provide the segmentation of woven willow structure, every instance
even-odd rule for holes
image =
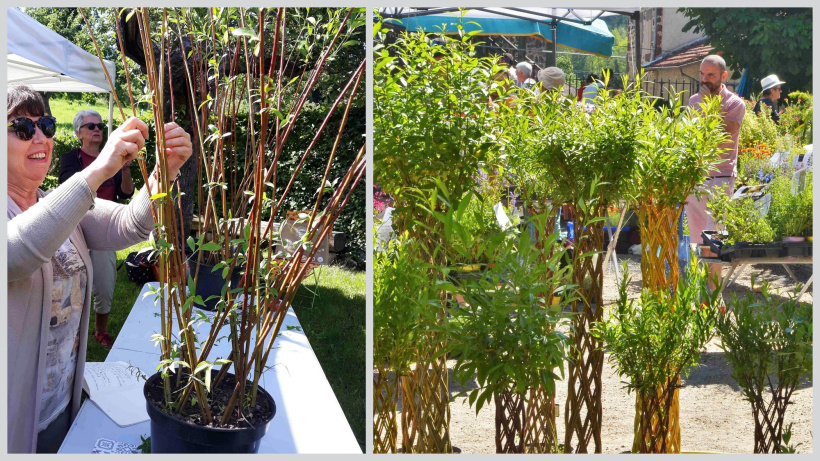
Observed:
[[[524,448],[526,453],[554,453],[557,448],[555,393],[548,393],[545,388],[540,387],[535,389],[531,389],[529,393],[529,400],[525,405],[526,418],[524,425]]]
[[[641,255],[641,267],[643,286],[651,291],[676,290],[680,277],[678,261],[678,224],[683,210],[683,206],[661,206],[651,203],[644,203],[637,211],[642,242]],[[651,402],[643,401],[647,396],[636,393],[635,435],[632,451],[643,453],[680,453],[679,392],[680,376],[666,388],[657,390]],[[668,408],[664,414],[657,413],[659,408]],[[661,407],[660,402],[665,402],[668,396],[668,405]],[[650,421],[650,427],[644,427]],[[663,437],[660,431],[665,431]]]
[[[416,367],[410,375],[402,379],[402,448],[405,453],[452,453],[449,430],[450,414],[448,385],[449,375],[446,362],[446,357],[442,352],[443,342],[437,333],[428,333],[425,341],[421,341]]]
[[[523,394],[517,393],[513,390],[509,390],[499,394],[494,395],[495,405],[496,453],[525,453],[525,426],[526,422],[525,407],[525,399]]]
[[[585,224],[606,212],[606,207],[599,204],[583,213],[578,207],[574,207],[573,214],[576,218],[576,243],[573,258],[573,283],[578,284],[581,299],[572,304],[573,320],[572,343],[568,368],[568,392],[565,411],[565,420],[566,430],[564,444],[564,449],[567,454],[572,450],[572,441],[577,440],[574,453],[589,453],[590,443],[594,442],[594,453],[602,453],[601,433],[602,411],[601,401],[602,385],[602,372],[604,357],[601,342],[590,334],[592,327],[603,318],[603,303],[602,294],[604,257],[592,257],[586,253],[603,250],[603,221],[598,221],[591,224]]]
[[[397,453],[397,435],[398,427],[396,417],[396,410],[400,377],[390,377],[390,368],[387,363],[377,364],[373,385],[373,418],[374,422],[373,441],[373,453]]]

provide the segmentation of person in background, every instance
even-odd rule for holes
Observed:
[[[700,107],[706,97],[715,97],[720,98],[721,114],[725,131],[730,135],[730,139],[720,146],[723,150],[721,154],[722,161],[708,179],[704,182],[703,187],[707,194],[698,199],[694,194],[689,196],[685,205],[685,210],[689,224],[690,236],[693,241],[699,241],[703,230],[714,229],[714,222],[707,210],[708,195],[715,187],[726,186],[725,193],[729,195],[733,194],[735,178],[737,174],[737,167],[738,143],[740,128],[745,114],[745,104],[739,96],[728,90],[724,83],[728,76],[727,67],[724,59],[717,55],[709,55],[702,60],[699,70],[700,91],[689,99],[688,106],[694,110],[700,111]],[[710,264],[710,271],[713,277],[721,273],[721,264]]]
[[[594,74],[590,74],[587,80],[589,82],[583,89],[581,101],[586,104],[593,104],[597,96],[600,89],[604,88],[603,82]]]
[[[560,91],[565,86],[566,82],[565,72],[557,67],[548,67],[539,71],[537,75],[542,91]]]
[[[90,109],[79,111],[74,117],[73,126],[75,134],[81,143],[81,147],[64,153],[60,158],[59,183],[65,183],[70,177],[91,165],[100,154],[103,141],[103,133],[106,127],[99,113]],[[92,292],[94,297],[95,325],[94,339],[106,349],[110,349],[114,341],[107,331],[107,325],[117,277],[116,268],[116,251],[94,251],[89,251],[94,269],[94,278],[92,282]],[[97,198],[122,203],[134,194],[134,185],[130,171],[131,161],[127,161],[122,168],[112,177],[107,179],[97,190]]]
[[[771,112],[771,117],[775,123],[778,123],[780,119],[780,112],[778,109],[778,102],[781,97],[781,85],[787,83],[783,81],[780,81],[776,74],[772,74],[761,80],[761,85],[763,90],[761,98],[758,100],[753,108],[755,115],[758,115],[762,109],[761,104],[764,104],[770,108]]]
[[[531,78],[533,66],[529,63],[523,61],[516,64],[515,71],[515,77],[516,75],[515,83],[517,87],[529,89],[534,85],[535,81]]]

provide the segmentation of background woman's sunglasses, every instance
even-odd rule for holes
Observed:
[[[20,117],[8,123],[8,127],[12,128],[19,139],[26,141],[32,139],[36,132],[36,127],[39,126],[44,135],[48,138],[52,138],[56,131],[56,118],[51,116],[43,116],[36,122],[27,117]]]
[[[85,127],[89,130],[93,130],[95,127],[102,131],[106,126],[105,124],[101,123],[87,123],[82,125],[81,126],[81,127]]]

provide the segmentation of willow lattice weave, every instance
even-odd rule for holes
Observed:
[[[680,279],[678,245],[678,223],[683,208],[678,206],[666,207],[648,203],[641,206],[638,212],[640,234],[642,239],[641,264],[643,287],[652,291],[675,290]],[[663,445],[666,453],[680,453],[679,391],[680,377],[677,377],[668,410],[668,422],[660,426],[668,430]],[[646,443],[642,426],[643,422],[649,420],[656,422],[653,427],[657,430],[657,421],[667,418],[657,414],[645,415],[644,407],[655,408],[651,405],[647,407],[642,400],[641,396],[637,393],[636,400],[635,435],[632,452],[640,452]]]
[[[557,447],[557,436],[555,422],[556,415],[555,408],[555,393],[548,393],[544,388],[540,386],[529,391],[529,399],[525,404],[526,418],[524,426],[524,448],[527,453],[553,453]],[[554,229],[557,217],[557,209],[545,198],[541,198],[538,207],[529,207],[528,211],[531,216],[536,215],[539,210],[546,210],[546,214],[551,218],[546,220],[546,232],[542,231],[539,226],[535,226],[536,247],[540,250],[544,250],[543,243],[547,238],[550,230]],[[552,251],[544,252],[542,257],[546,262],[552,255]],[[553,294],[545,293],[543,298],[549,300]],[[525,191],[525,196],[533,195]]]
[[[528,453],[554,453],[557,446],[557,436],[555,422],[556,417],[555,406],[555,395],[548,393],[542,386],[529,391],[529,401],[525,403],[526,418],[524,427],[525,435],[525,451]]]
[[[374,377],[373,390],[374,405],[373,412],[374,423],[373,442],[373,453],[395,453],[397,449],[397,433],[396,408],[398,397],[398,378],[390,376],[390,367],[385,363],[377,365],[376,373]]]
[[[518,393],[508,390],[498,395],[494,395],[495,405],[496,453],[525,453],[525,400],[523,394]]]
[[[576,212],[576,242],[573,263],[574,267],[573,276],[574,283],[580,287],[581,299],[572,304],[573,319],[572,344],[568,369],[568,392],[565,413],[566,432],[564,446],[565,452],[571,452],[573,439],[577,439],[574,453],[588,453],[590,442],[594,440],[594,453],[602,453],[601,432],[602,410],[601,402],[602,386],[602,373],[604,356],[601,343],[590,334],[592,327],[602,319],[603,257],[581,256],[586,253],[603,250],[603,226],[601,221],[590,225],[584,225],[585,219]]]
[[[428,333],[419,344],[418,360],[413,373],[404,380],[402,399],[402,413],[403,449],[405,453],[452,453],[449,431],[450,414],[448,386],[448,371],[446,363],[446,356],[442,353],[444,345],[438,333]]]
[[[752,403],[752,409],[755,419],[755,442],[754,453],[781,453],[781,447],[778,443],[782,438],[784,415],[789,399],[785,396],[782,387],[778,394],[771,399],[768,403],[761,396]]]

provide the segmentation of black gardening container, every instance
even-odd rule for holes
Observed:
[[[786,257],[802,257],[811,256],[812,252],[812,243],[803,241],[804,242],[782,242],[782,250],[780,255]]]
[[[753,243],[739,242],[733,246],[725,247],[721,252],[721,260],[725,257],[729,260],[740,258],[746,259],[751,258],[762,258],[779,257],[782,249],[780,242],[772,243]]]
[[[200,263],[199,273],[196,288],[196,295],[200,296],[206,305],[204,306],[197,304],[195,306],[203,310],[210,311],[215,311],[222,292],[222,289],[226,283],[226,280],[222,278],[222,268],[213,271],[214,266],[203,263]],[[194,277],[196,273],[196,255],[192,255],[188,260],[186,264],[186,276]],[[235,267],[231,276],[231,289],[238,287],[242,276],[243,268]],[[212,295],[216,297],[209,299]]]
[[[255,427],[239,428],[217,428],[201,426],[184,421],[166,413],[154,405],[149,398],[148,390],[157,380],[161,379],[161,374],[157,373],[148,379],[144,388],[147,410],[150,419],[151,453],[257,453],[262,439],[268,430],[276,409],[274,400],[262,387],[258,388],[257,399],[266,399],[271,409],[270,418]]]

